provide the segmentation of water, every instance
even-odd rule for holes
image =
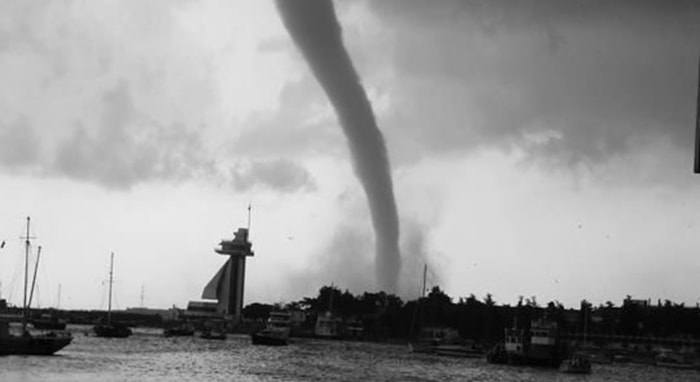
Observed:
[[[480,359],[466,359],[410,354],[405,346],[352,342],[293,339],[293,343],[285,347],[251,346],[249,336],[232,335],[225,341],[204,340],[192,337],[162,337],[159,330],[138,329],[134,335],[126,339],[109,339],[86,336],[88,327],[78,327],[73,330],[75,337],[73,343],[52,357],[0,356],[0,382],[27,381],[201,381],[459,381],[650,381],[700,381],[700,372],[691,370],[676,370],[637,365],[594,365],[593,374],[584,376],[563,374],[553,370],[492,365]]]

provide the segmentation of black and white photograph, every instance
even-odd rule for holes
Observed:
[[[0,382],[307,381],[533,381],[700,381],[700,0],[0,0]]]

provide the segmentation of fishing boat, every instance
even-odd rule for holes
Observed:
[[[117,322],[113,322],[111,315],[113,274],[114,253],[111,253],[110,262],[109,285],[109,289],[108,310],[106,319],[97,324],[92,328],[97,337],[112,338],[123,338],[128,337],[132,334],[132,330],[125,324]]]
[[[528,328],[513,328],[505,330],[505,342],[497,345],[488,352],[487,357],[487,361],[491,363],[498,363],[514,365],[539,366],[554,367],[558,368],[567,357],[566,347],[559,337],[556,323],[543,320],[532,321]]]
[[[176,324],[164,329],[163,334],[165,337],[180,336],[193,336],[195,331],[194,326],[190,323],[186,321],[181,321],[176,323]]]
[[[443,344],[435,346],[434,350],[435,354],[445,356],[464,358],[480,358],[484,357],[484,352],[482,348],[477,344],[473,342],[463,341],[463,342],[448,344]]]
[[[253,345],[281,346],[287,345],[289,341],[291,328],[291,315],[287,312],[280,311],[278,312],[271,312],[265,329],[255,333],[251,337]]]
[[[696,368],[696,365],[688,359],[683,354],[677,353],[667,349],[663,349],[659,354],[655,356],[654,363],[655,366],[668,368],[681,369],[691,369]]]
[[[56,312],[52,312],[43,314],[37,318],[34,318],[30,320],[31,325],[36,329],[53,330],[65,330],[67,323],[65,319],[60,318]]]
[[[217,340],[225,340],[227,337],[225,326],[223,321],[217,321],[211,321],[205,322],[204,327],[200,333],[200,338],[204,339]]]
[[[583,355],[575,354],[570,357],[563,360],[560,365],[559,370],[564,373],[573,374],[590,374],[592,368],[590,359]]]
[[[30,241],[30,218],[27,217],[27,228],[25,239],[25,264],[24,281],[23,310],[21,318],[21,331],[18,333],[13,333],[11,329],[9,320],[0,318],[0,355],[52,355],[70,344],[73,338],[69,332],[59,331],[51,331],[38,333],[30,332],[28,328],[28,314],[31,303],[31,298],[27,300],[28,276]],[[37,255],[37,260],[34,275],[34,280],[36,280],[36,270],[38,266],[39,257]],[[29,295],[33,295],[34,281]]]
[[[314,330],[314,334],[317,338],[334,339],[339,339],[341,336],[341,328],[342,322],[341,318],[336,316],[329,310],[323,314],[319,314],[317,318]]]

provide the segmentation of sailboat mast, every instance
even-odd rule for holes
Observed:
[[[697,94],[696,117],[696,128],[695,143],[694,174],[700,174],[700,61],[699,59],[698,68],[698,85]]]
[[[26,233],[25,240],[25,266],[24,283],[23,304],[22,327],[22,333],[26,332],[27,324],[28,309],[27,302],[28,277],[29,257],[30,238],[29,234],[30,228],[30,217],[27,217]]]
[[[29,307],[32,304],[35,287],[37,274],[41,251],[41,246],[38,247],[37,258],[35,263],[35,267],[31,286],[29,294],[28,305]]]
[[[112,251],[111,256],[110,263],[109,284],[109,290],[108,307],[107,324],[110,325],[111,323],[111,316],[112,298],[112,294],[113,272],[113,262],[114,254]]]
[[[427,264],[424,264],[423,276],[422,295],[421,297],[423,298],[425,297],[426,287],[427,268]]]

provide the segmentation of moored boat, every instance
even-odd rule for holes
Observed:
[[[339,339],[341,336],[341,328],[342,322],[341,318],[334,315],[331,311],[328,311],[323,314],[318,315],[314,330],[314,335],[319,338],[332,339]]]
[[[271,312],[266,327],[260,331],[255,333],[251,336],[252,344],[257,345],[280,346],[287,345],[290,337],[291,317],[289,313],[280,311],[281,312]]]
[[[100,323],[93,326],[93,331],[96,337],[110,338],[124,338],[128,337],[133,334],[132,330],[127,325],[119,323],[113,322],[108,323]]]
[[[70,344],[73,338],[70,332],[54,331],[43,333],[31,333],[25,329],[19,334],[14,334],[10,332],[9,323],[4,321],[0,321],[0,355],[52,355]]]
[[[24,275],[25,285],[23,303],[23,312],[21,318],[21,329],[19,333],[12,333],[10,326],[10,320],[5,318],[0,318],[0,355],[52,355],[65,347],[71,343],[73,339],[71,333],[63,331],[52,331],[40,333],[29,332],[28,326],[28,314],[31,303],[31,298],[34,287],[33,282],[29,299],[27,299],[28,264],[29,260],[30,245],[30,218],[27,216],[27,224],[25,240],[25,270]],[[35,276],[39,260],[38,255],[35,270]]]
[[[432,354],[437,353],[437,349],[441,349],[443,355],[452,355],[456,351],[460,341],[457,330],[451,328],[439,326],[421,327],[418,337],[409,343],[409,348],[412,353],[421,353]]]
[[[108,309],[106,321],[103,321],[97,324],[93,328],[94,333],[97,337],[112,338],[125,338],[130,336],[133,332],[126,324],[115,322],[112,319],[111,309],[113,276],[114,253],[111,253],[110,262],[109,285],[109,296]]]
[[[591,362],[586,356],[575,354],[570,357],[562,361],[559,368],[561,372],[572,374],[587,374],[591,373]]]
[[[224,322],[216,320],[212,321],[205,322],[204,326],[201,330],[199,337],[203,339],[221,340],[225,340],[227,337],[227,335]]]
[[[165,337],[178,336],[193,336],[195,331],[194,326],[186,321],[182,321],[170,327],[168,327],[163,330],[163,334]]]
[[[227,335],[225,331],[216,330],[214,329],[204,329],[200,334],[200,338],[205,339],[221,340],[225,340],[227,337]]]
[[[556,323],[543,320],[531,321],[530,327],[524,328],[518,328],[506,329],[505,334],[505,342],[494,347],[487,356],[487,361],[494,363],[500,363],[514,365],[541,366],[550,367],[559,367],[562,361],[567,358],[567,353],[564,344],[559,340]]]
[[[683,354],[675,353],[669,350],[662,351],[655,357],[654,362],[655,366],[668,368],[683,369],[691,369],[696,368],[696,365],[688,360]]]
[[[65,330],[67,324],[66,320],[59,318],[55,312],[50,314],[42,314],[40,317],[30,320],[30,322],[34,328],[38,329],[47,330]]]

